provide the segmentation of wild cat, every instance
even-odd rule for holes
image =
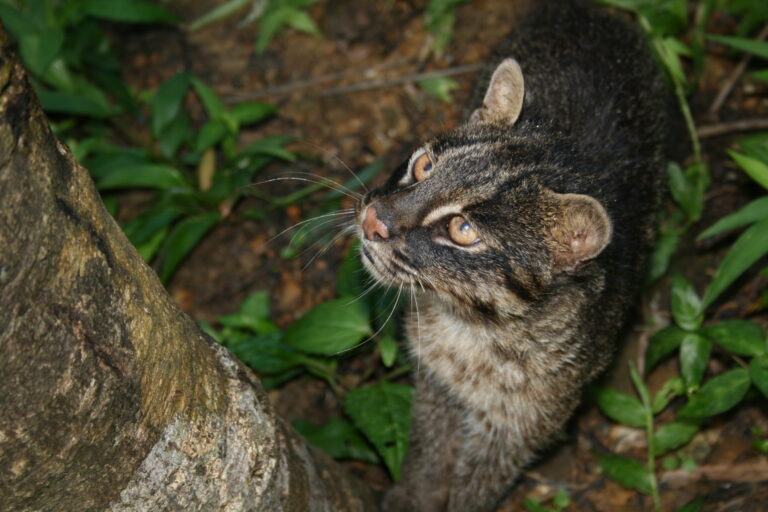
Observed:
[[[384,496],[385,511],[491,511],[528,462],[563,426],[578,405],[583,386],[605,368],[637,294],[653,239],[664,156],[666,91],[642,37],[636,30],[609,14],[577,2],[544,2],[522,20],[499,50],[480,84],[476,107],[464,124],[421,145],[382,187],[367,194],[356,207],[356,220],[364,265],[379,282],[413,288],[418,308],[406,317],[406,330],[413,356],[418,359],[412,433],[402,479]]]

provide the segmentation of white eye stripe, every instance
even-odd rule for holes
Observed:
[[[449,205],[441,206],[433,210],[426,215],[422,222],[422,226],[427,226],[444,217],[455,215],[461,215],[462,209],[462,205],[458,204],[451,204]]]
[[[407,167],[407,171],[398,183],[401,185],[404,185],[412,181],[414,181],[413,176],[413,168],[416,160],[427,152],[426,148],[420,148],[413,153],[409,159]]]

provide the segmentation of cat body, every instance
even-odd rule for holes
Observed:
[[[658,208],[666,123],[667,93],[639,33],[615,17],[576,2],[549,2],[521,21],[484,74],[473,112],[465,124],[424,144],[381,188],[372,192],[357,206],[363,264],[381,282],[412,289],[416,305],[406,319],[406,330],[417,370],[411,439],[401,481],[384,498],[385,511],[491,511],[525,466],[559,432],[578,404],[584,385],[606,367],[635,299],[654,237],[655,214]]]

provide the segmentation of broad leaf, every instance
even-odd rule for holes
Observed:
[[[431,96],[446,103],[452,103],[453,101],[451,94],[454,89],[458,88],[458,82],[449,77],[435,77],[421,80],[417,82],[420,87]]]
[[[352,348],[362,339],[372,333],[366,308],[357,301],[353,301],[348,297],[343,297],[338,299],[322,303],[305,314],[288,327],[285,332],[285,342],[297,348],[310,353],[325,355],[334,355]]]
[[[694,422],[674,421],[662,425],[654,434],[654,455],[659,456],[677,448],[689,442],[699,430],[699,425]]]
[[[230,113],[235,120],[241,125],[245,125],[258,122],[273,114],[278,109],[274,106],[266,103],[258,102],[248,102],[235,105],[230,109]]]
[[[639,400],[628,394],[616,390],[612,388],[597,388],[595,392],[595,399],[602,412],[617,422],[635,427],[643,427],[645,424],[645,411]]]
[[[715,41],[725,44],[739,50],[746,52],[768,59],[768,42],[745,38],[726,36],[709,35],[708,38]]]
[[[735,280],[746,270],[768,252],[768,219],[764,219],[748,228],[735,242],[719,266],[704,296],[703,305],[708,306]]]
[[[711,348],[711,343],[706,338],[695,333],[690,333],[685,336],[682,342],[680,349],[680,361],[681,373],[685,383],[687,392],[692,392],[699,386],[708,362]]]
[[[97,102],[89,98],[79,94],[60,91],[38,90],[38,97],[43,108],[46,112],[73,115],[80,115],[98,118],[104,118],[110,115],[109,109]]]
[[[81,0],[81,8],[85,14],[98,18],[122,22],[146,23],[165,22],[173,22],[177,19],[164,8],[155,4],[141,0]]]
[[[379,463],[380,459],[377,454],[354,426],[348,421],[342,418],[332,418],[326,424],[318,425],[302,420],[293,421],[293,427],[312,444],[322,449],[336,459],[352,459],[365,461],[371,463]]]
[[[669,403],[672,399],[685,393],[685,386],[681,377],[675,376],[666,381],[660,390],[655,395],[652,402],[652,410],[653,414],[657,414],[663,410]]]
[[[647,494],[651,492],[651,475],[647,467],[643,465],[636,460],[621,456],[609,454],[596,454],[599,460],[600,467],[606,475],[624,486]]]
[[[163,247],[164,255],[160,277],[163,282],[168,280],[186,255],[193,249],[202,238],[206,234],[218,223],[221,217],[218,213],[206,213],[195,216],[189,217],[176,224],[169,234]]]
[[[398,351],[398,345],[394,338],[390,336],[382,336],[379,340],[378,344],[382,362],[384,366],[389,368],[394,364]]]
[[[352,419],[355,424],[373,444],[384,460],[394,480],[398,480],[400,476],[400,469],[407,450],[411,418],[410,414],[413,391],[411,387],[393,384],[385,381],[373,385],[353,390],[346,396],[345,411]]]
[[[186,73],[180,73],[167,80],[158,88],[153,97],[152,102],[152,132],[157,138],[163,130],[178,114],[190,83],[190,76]]]
[[[121,188],[144,187],[164,189],[175,187],[180,187],[185,185],[183,178],[177,169],[169,166],[158,164],[140,164],[142,165],[129,166],[113,170],[103,176],[98,180],[97,185],[100,190],[105,190]]]
[[[768,218],[768,197],[762,197],[749,203],[737,211],[724,217],[699,235],[697,239],[702,239],[732,229],[764,219]]]
[[[200,99],[210,119],[215,120],[221,120],[226,112],[226,109],[223,103],[216,93],[207,85],[199,79],[194,76],[190,77],[191,83]]]
[[[678,411],[678,416],[685,418],[703,418],[721,413],[733,407],[743,398],[750,386],[750,377],[746,370],[740,368],[736,368],[720,375],[706,382],[684,407]]]
[[[766,189],[768,189],[768,164],[754,158],[731,151],[728,151],[729,154],[746,173],[756,182]]]
[[[692,285],[682,275],[676,275],[671,290],[671,310],[676,323],[683,329],[689,331],[697,330],[703,320],[703,310],[701,300]]]
[[[646,374],[652,369],[663,359],[679,347],[687,333],[682,329],[676,326],[668,326],[655,333],[650,339],[646,353]]]
[[[711,326],[706,326],[700,329],[700,333],[712,340],[725,349],[732,353],[743,356],[757,356],[766,353],[766,336],[761,326],[753,322],[737,319],[727,320]]]
[[[759,390],[768,398],[768,355],[762,355],[752,359],[749,366],[749,374],[752,381]]]

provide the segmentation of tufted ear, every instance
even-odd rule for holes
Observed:
[[[578,267],[580,263],[594,258],[600,254],[610,241],[612,234],[612,224],[604,207],[595,199],[587,195],[575,194],[554,194],[556,201],[555,213],[550,228],[550,232],[554,248],[554,265],[556,269],[563,271],[570,271]]]
[[[518,119],[523,106],[524,92],[524,81],[521,68],[515,59],[509,58],[501,62],[493,73],[483,101],[483,106],[475,110],[470,117],[469,122],[504,121],[512,124]]]

